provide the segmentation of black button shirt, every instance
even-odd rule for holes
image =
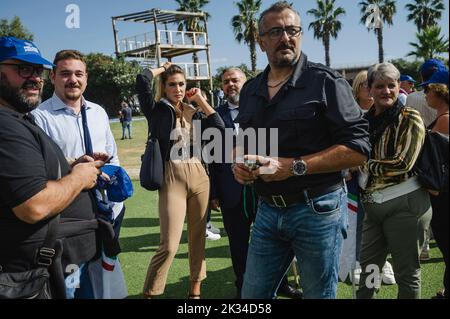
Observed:
[[[302,53],[291,78],[270,101],[267,85],[267,79],[270,69],[269,65],[265,71],[254,79],[247,82],[242,89],[240,99],[240,113],[236,120],[242,129],[253,128],[267,128],[266,139],[266,149],[258,149],[257,153],[261,155],[269,155],[270,141],[269,128],[278,128],[278,157],[293,158],[316,153],[324,150],[334,145],[343,145],[369,157],[370,147],[368,129],[368,123],[363,117],[362,112],[353,97],[351,88],[345,79],[336,72],[320,64],[308,62],[306,55]],[[328,186],[338,182],[342,179],[342,172],[308,175],[301,177],[292,177],[284,181],[267,183],[259,180],[255,183],[257,194],[263,195],[296,194],[306,188]]]

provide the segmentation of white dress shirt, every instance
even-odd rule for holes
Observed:
[[[84,142],[84,135],[81,112],[76,115],[72,107],[65,105],[63,101],[55,94],[51,98],[42,103],[39,107],[32,112],[35,118],[36,124],[44,130],[47,134],[61,149],[66,158],[76,159],[86,154]],[[110,164],[119,166],[120,164],[117,152],[117,147],[109,125],[109,119],[107,114],[103,108],[97,104],[88,101],[82,98],[82,105],[86,107],[87,120],[93,148],[93,152],[102,152],[114,156]],[[115,219],[123,207],[123,203],[117,203],[113,205],[114,217]]]

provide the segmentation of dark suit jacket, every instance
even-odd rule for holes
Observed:
[[[243,186],[236,181],[231,170],[231,164],[223,163],[214,163],[209,166],[211,182],[211,199],[219,199],[221,207],[227,207],[231,208],[236,206],[240,203]],[[233,121],[228,107],[228,103],[226,103],[215,110],[220,116],[225,124],[225,128],[230,128],[234,129]],[[225,145],[225,136],[222,137],[222,145]]]

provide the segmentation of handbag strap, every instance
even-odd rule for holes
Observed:
[[[48,227],[46,237],[44,240],[42,247],[40,247],[37,254],[36,261],[37,266],[42,267],[48,268],[52,263],[53,257],[55,256],[56,252],[54,248],[57,236],[57,227],[59,223],[60,219],[60,215],[59,213],[51,219],[48,223]],[[61,179],[61,166],[58,158],[58,173],[57,180]]]

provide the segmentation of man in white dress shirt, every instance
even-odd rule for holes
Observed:
[[[100,106],[84,99],[83,94],[87,86],[88,75],[84,56],[76,50],[63,50],[56,54],[54,62],[55,67],[51,73],[51,80],[55,88],[53,96],[41,104],[33,113],[37,125],[41,127],[58,145],[62,150],[69,162],[91,152],[96,153],[105,153],[112,157],[110,164],[120,166],[117,154],[117,147],[109,125],[109,119],[104,109]],[[121,224],[125,210],[123,203],[111,203],[113,214],[115,235],[118,239]],[[80,298],[88,298],[99,297],[92,292],[80,293]]]

